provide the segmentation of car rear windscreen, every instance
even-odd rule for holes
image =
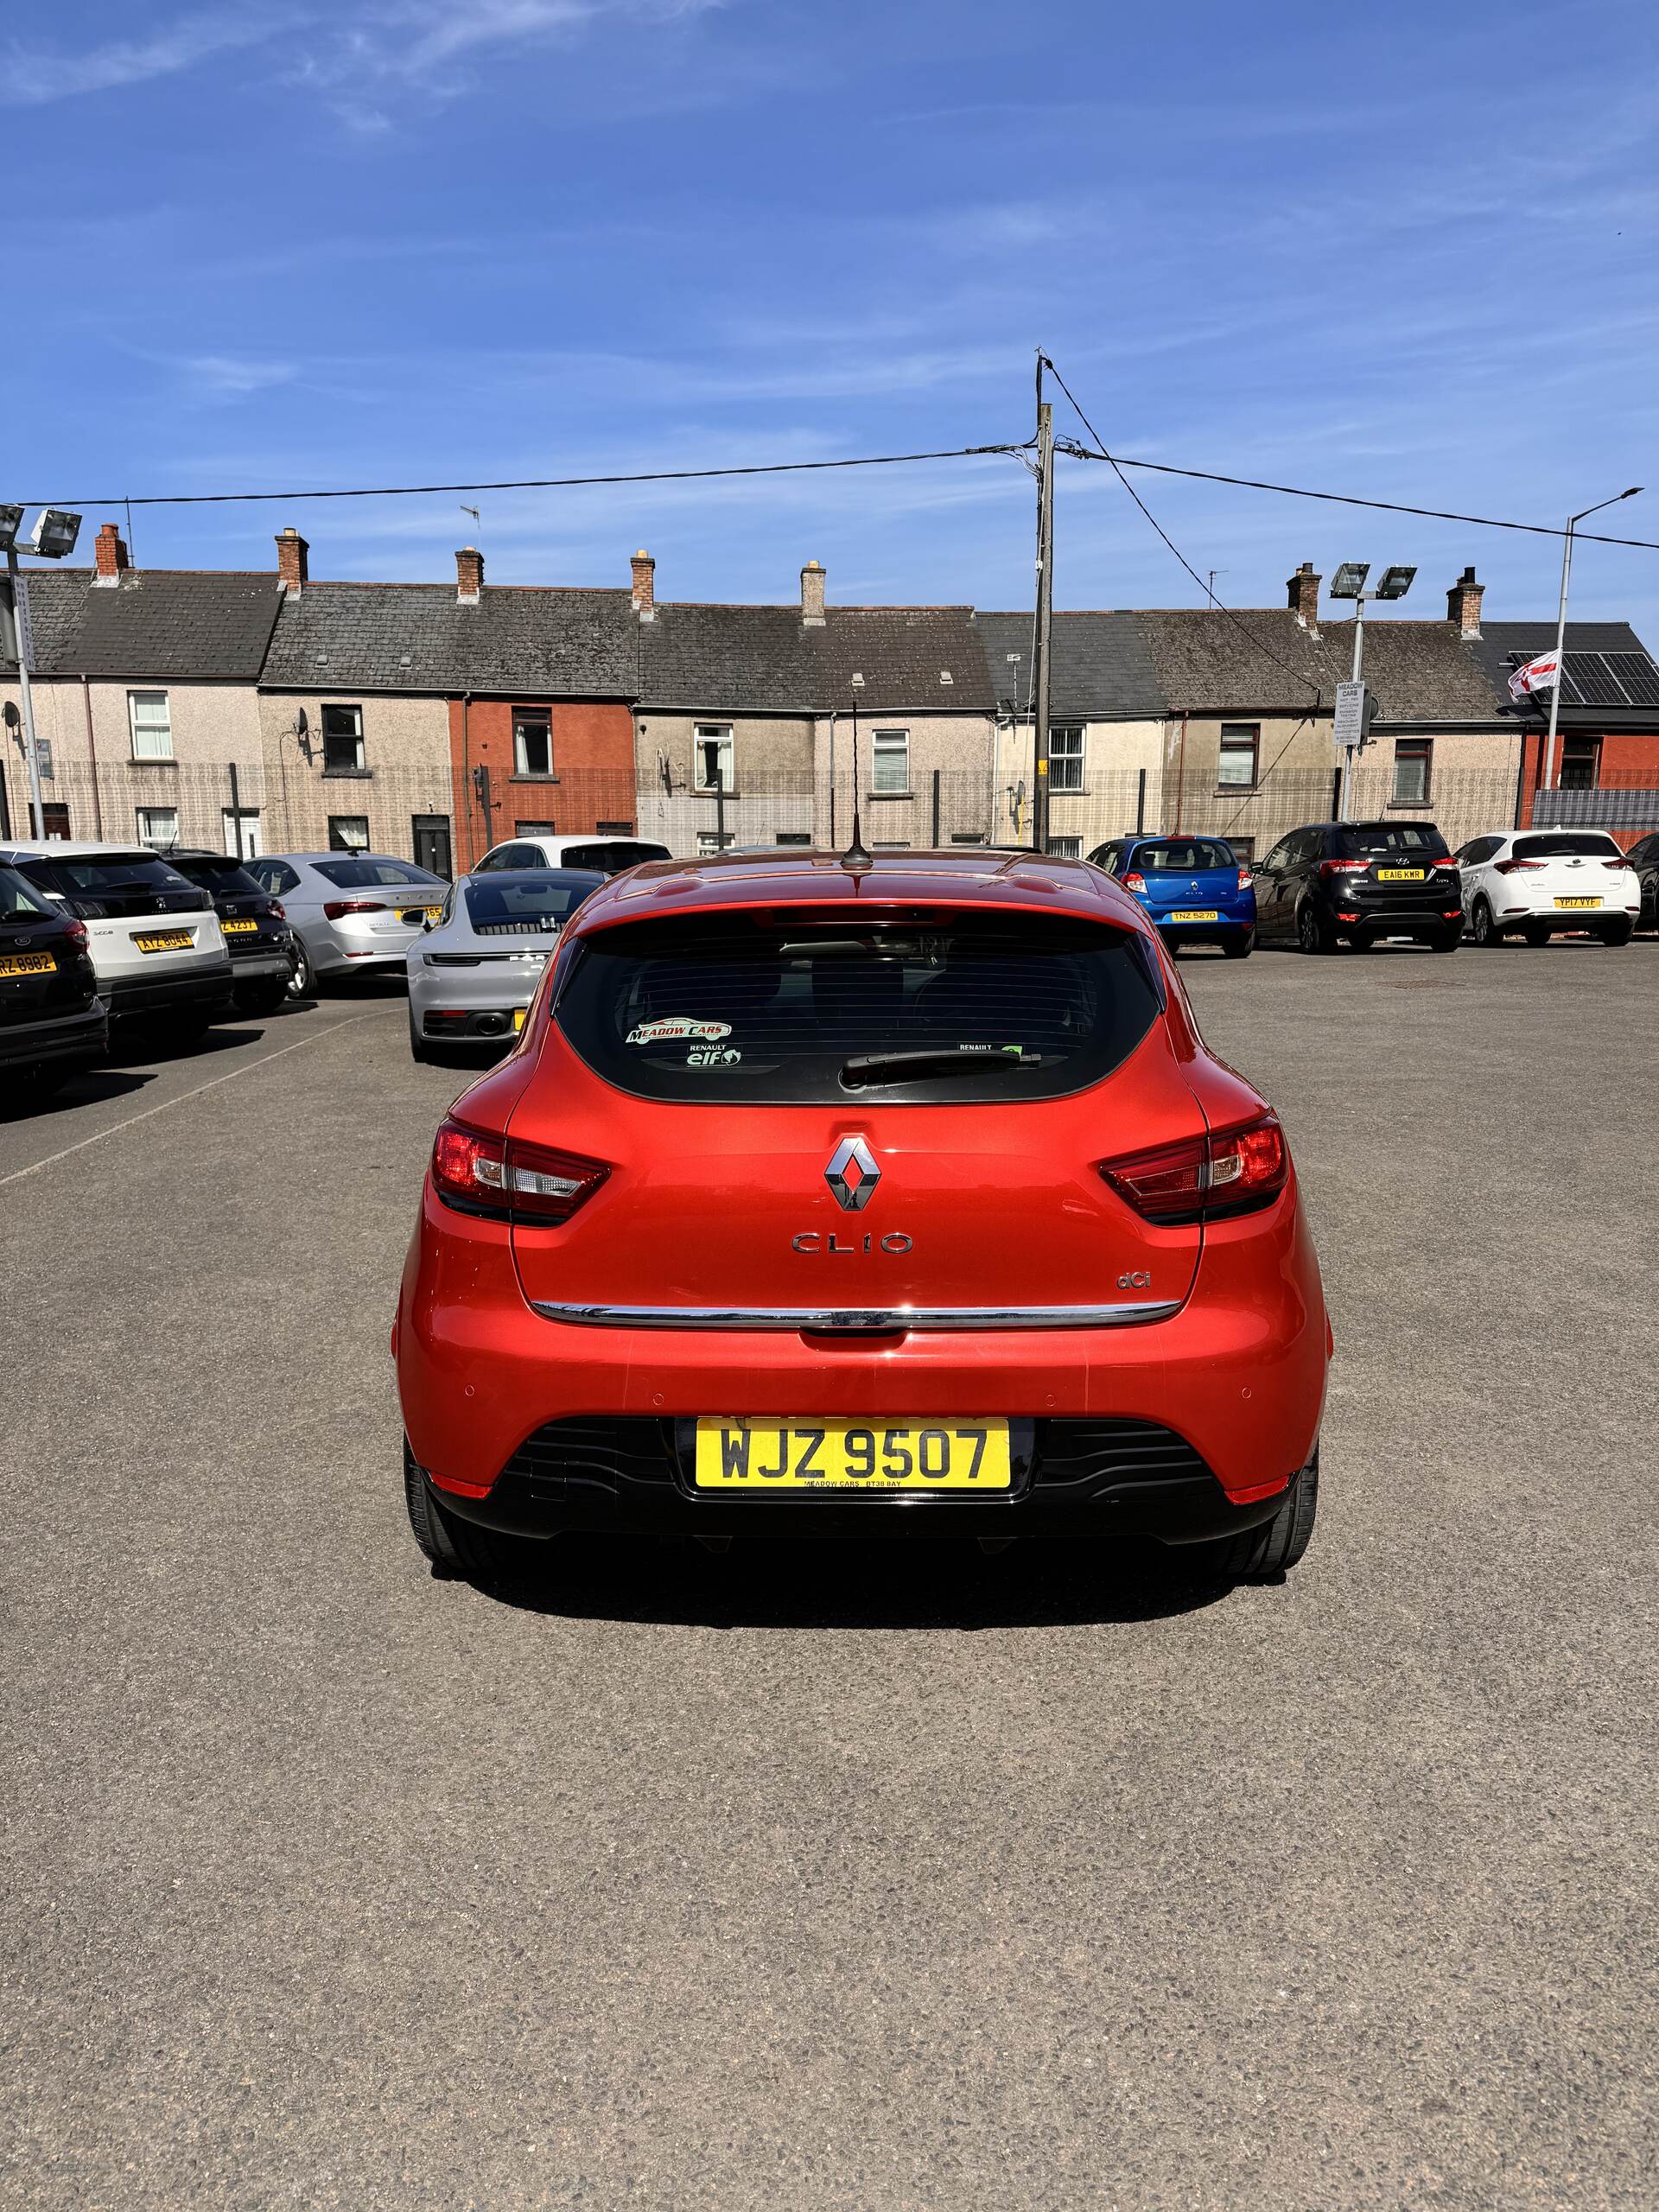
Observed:
[[[212,855],[176,855],[170,863],[181,874],[217,897],[263,896],[261,885],[249,874],[242,863],[232,858]]]
[[[315,863],[316,872],[338,887],[350,889],[401,885],[431,886],[443,880],[412,865],[390,859],[365,858],[321,861]]]
[[[132,852],[71,856],[31,856],[22,862],[21,871],[41,887],[66,894],[74,912],[84,918],[118,918],[160,911],[192,911],[210,906],[210,898],[151,851],[142,849]]]
[[[1142,871],[1192,873],[1203,870],[1227,870],[1237,866],[1229,848],[1214,839],[1167,839],[1135,847],[1130,868]]]
[[[1623,856],[1614,839],[1605,833],[1580,831],[1553,831],[1516,837],[1513,848],[1513,858],[1543,860],[1555,857],[1591,856],[1611,859]]]
[[[1338,851],[1350,857],[1397,854],[1415,857],[1425,854],[1443,855],[1449,850],[1446,839],[1433,823],[1416,822],[1351,824],[1341,828],[1338,833]]]
[[[566,844],[561,853],[562,864],[570,868],[597,871],[609,877],[646,861],[670,859],[669,848],[658,842],[605,840],[588,845]]]
[[[604,878],[595,873],[548,872],[487,875],[469,880],[464,887],[467,916],[474,930],[480,932],[550,930],[561,926]]]
[[[1162,1004],[1152,961],[1135,934],[1059,918],[950,913],[890,923],[849,917],[781,916],[772,913],[624,925],[585,938],[555,1013],[573,1049],[606,1081],[641,1096],[679,1102],[846,1104],[859,1100],[965,1103],[1050,1098],[1077,1091],[1109,1075],[1145,1037]]]

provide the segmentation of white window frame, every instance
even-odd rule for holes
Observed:
[[[1261,730],[1259,723],[1249,722],[1222,723],[1218,740],[1217,787],[1226,791],[1256,789],[1260,774]],[[1246,737],[1249,742],[1249,772],[1247,777],[1229,776],[1225,772],[1230,753],[1235,758],[1243,755]],[[1230,747],[1229,737],[1236,734],[1236,741]]]
[[[127,690],[131,757],[135,761],[172,760],[175,757],[171,728],[169,694],[164,690],[135,689]],[[160,719],[140,721],[138,711],[141,702],[147,704],[160,702]]]
[[[365,852],[372,849],[371,827],[367,815],[330,815],[327,819],[328,849],[332,852],[353,853]],[[360,843],[334,844],[335,823],[347,822],[361,822],[363,825],[363,836]]]
[[[152,851],[164,851],[177,845],[180,840],[180,814],[176,805],[137,807],[135,815],[139,842]],[[165,834],[160,834],[151,826],[159,817],[170,822],[171,829]]]
[[[872,734],[872,796],[907,796],[911,793],[910,770],[910,734],[907,728],[877,728]],[[899,780],[892,781],[893,763],[898,763]]]
[[[1390,804],[1423,806],[1428,805],[1433,771],[1433,749],[1432,740],[1395,740],[1392,767]],[[1414,792],[1402,790],[1402,771],[1409,766],[1420,771],[1421,789]]]
[[[1085,735],[1084,724],[1063,723],[1051,726],[1049,734],[1049,783],[1051,793],[1061,792],[1081,793],[1084,788]],[[1065,763],[1064,772],[1057,772]]]
[[[260,810],[243,807],[238,810],[226,807],[221,809],[223,829],[223,845],[226,855],[242,861],[258,857],[263,851]]]
[[[514,773],[522,777],[551,777],[554,772],[552,721],[550,710],[527,709],[514,712],[513,722]],[[530,766],[522,721],[532,715],[546,725],[546,765],[542,769]]]
[[[320,718],[322,724],[324,772],[346,773],[364,772],[366,765],[362,706],[359,703],[334,701],[321,703]],[[353,747],[353,759],[345,765],[329,760],[329,749],[331,740],[327,725],[330,715],[350,715],[355,717],[355,727],[351,737]],[[332,741],[337,745],[342,741],[337,732]]]
[[[734,738],[732,725],[726,723],[700,722],[694,727],[692,771],[692,789],[697,792],[713,796],[717,785],[707,778],[705,746],[711,741],[719,743],[719,763],[724,792],[729,797],[735,790]]]
[[[1083,840],[1081,835],[1050,836],[1046,850],[1054,857],[1080,860],[1083,856]]]
[[[736,832],[728,830],[721,834],[711,829],[698,830],[696,834],[697,856],[715,856],[734,846],[736,841]]]

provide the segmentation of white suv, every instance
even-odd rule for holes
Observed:
[[[86,926],[100,997],[107,1003],[112,1020],[135,1015],[165,1020],[181,1030],[200,1031],[214,1019],[232,1014],[232,970],[212,898],[146,847],[103,842],[30,841],[0,844],[0,861],[10,863],[60,911],[79,918]]]
[[[474,874],[502,870],[550,868],[594,871],[610,877],[642,862],[670,859],[669,847],[659,842],[613,835],[558,835],[534,831],[493,846],[474,866]]]
[[[1542,946],[1556,932],[1588,931],[1610,946],[1625,945],[1633,932],[1641,903],[1637,874],[1611,835],[1592,830],[1547,830],[1497,832],[1472,839],[1458,851],[1464,912],[1477,945],[1497,944],[1506,934],[1519,933],[1531,945]]]

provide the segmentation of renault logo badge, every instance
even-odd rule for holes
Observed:
[[[859,1211],[868,1205],[880,1178],[880,1170],[862,1136],[848,1136],[836,1146],[825,1170],[825,1179],[841,1207],[847,1211]]]

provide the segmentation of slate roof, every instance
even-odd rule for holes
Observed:
[[[638,687],[637,624],[627,590],[486,586],[478,606],[461,605],[453,584],[314,583],[284,599],[261,679],[267,688],[457,693],[467,691],[540,697],[633,697]]]
[[[1291,610],[1251,608],[1230,613],[1205,608],[1143,612],[1135,616],[1168,708],[1173,711],[1305,714],[1313,710],[1316,690],[1320,714],[1332,712],[1336,685],[1352,672],[1352,631],[1350,620],[1321,621],[1318,637],[1303,627]],[[1363,677],[1377,698],[1379,720],[1411,721],[1491,721],[1500,714],[1501,695],[1469,643],[1447,622],[1372,617],[1365,625]]]
[[[1556,620],[1546,618],[1535,621],[1484,622],[1482,637],[1471,647],[1498,692],[1503,712],[1517,719],[1548,715],[1548,693],[1535,694],[1518,704],[1510,700],[1506,684],[1517,655],[1523,659],[1554,647]],[[1573,653],[1637,654],[1652,662],[1651,653],[1630,626],[1622,622],[1567,622],[1566,638],[1568,677],[1572,677]],[[1656,719],[1654,709],[1577,705],[1564,692],[1558,716],[1560,722],[1612,728],[1653,728]]]
[[[133,570],[112,585],[93,585],[89,570],[30,571],[28,594],[35,639],[35,667],[39,673],[130,679],[156,678],[251,681],[258,677],[281,597],[274,576],[253,572]]]
[[[989,712],[993,702],[983,653],[969,607],[830,607],[823,626],[803,625],[798,606],[696,604],[658,601],[654,621],[640,625],[642,705],[717,713],[846,710],[857,696],[861,712]],[[855,696],[850,682],[855,671],[865,678]]]
[[[1079,721],[1160,715],[1165,710],[1156,674],[1135,615],[1128,612],[1068,611],[1055,611],[1051,627],[1051,720]],[[1033,672],[1033,619],[1030,613],[981,613],[976,618],[998,705],[1005,711],[1028,714]]]

